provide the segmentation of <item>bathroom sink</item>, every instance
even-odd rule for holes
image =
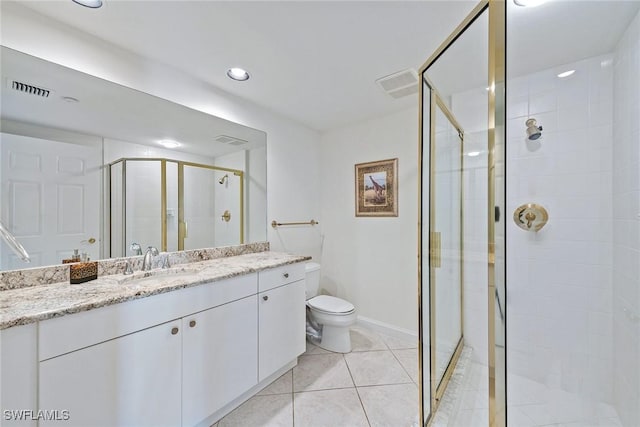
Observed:
[[[162,269],[158,269],[147,271],[137,271],[129,275],[119,274],[105,277],[110,280],[112,280],[119,284],[138,284],[144,281],[148,281],[152,279],[158,280],[168,278],[180,278],[186,276],[192,276],[198,273],[199,269],[179,267],[172,267],[174,268]]]

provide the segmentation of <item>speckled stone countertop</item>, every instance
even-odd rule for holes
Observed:
[[[159,294],[280,266],[306,261],[312,258],[268,251],[177,265],[167,270],[154,270],[147,272],[136,271],[132,277],[119,274],[103,276],[95,280],[78,285],[71,285],[67,282],[48,284],[0,291],[0,329],[31,323],[65,315],[93,309]]]

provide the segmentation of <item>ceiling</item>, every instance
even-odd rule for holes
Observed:
[[[416,105],[417,95],[393,100],[374,83],[376,79],[407,68],[419,68],[422,64],[475,5],[476,1],[227,1],[129,1],[107,0],[102,8],[94,10],[78,6],[69,0],[61,1],[27,1],[24,5],[39,13],[91,34],[151,60],[175,67],[201,80],[302,123],[313,129],[324,131],[362,120],[376,117]],[[554,1],[535,8],[519,8],[509,2],[508,34],[511,76],[542,69],[612,51],[618,39],[640,7],[640,1]],[[231,66],[242,66],[250,71],[252,78],[243,84],[229,80],[224,73]]]

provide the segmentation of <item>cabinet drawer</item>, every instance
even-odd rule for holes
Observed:
[[[201,311],[255,294],[257,289],[257,275],[253,273],[188,288],[108,306],[40,322],[39,327],[39,357],[40,361],[93,345]]]
[[[297,263],[261,271],[259,273],[258,285],[259,293],[280,286],[300,280],[305,278],[305,263]]]

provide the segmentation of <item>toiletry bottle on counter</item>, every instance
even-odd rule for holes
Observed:
[[[80,262],[81,261],[79,251],[78,249],[74,249],[74,254],[68,259],[63,259],[62,262],[63,264],[70,263]]]

